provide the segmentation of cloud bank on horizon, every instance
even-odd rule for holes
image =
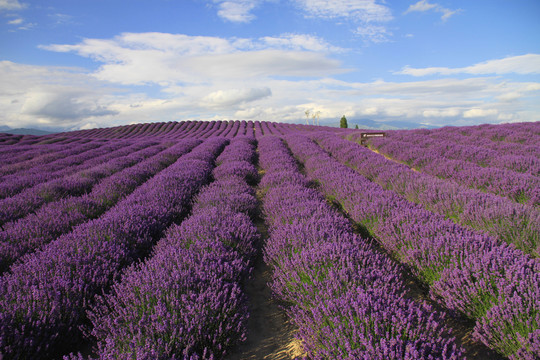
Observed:
[[[538,42],[540,6],[536,1],[493,3],[486,1],[432,1],[385,2],[374,0],[162,0],[138,2],[128,7],[120,0],[77,7],[58,0],[47,0],[38,5],[20,0],[0,0],[1,39],[4,49],[0,57],[0,125],[57,130],[70,130],[157,121],[234,119],[305,122],[305,110],[320,111],[321,124],[337,124],[343,113],[350,119],[369,119],[381,122],[397,120],[432,126],[529,121],[540,121],[540,46]]]

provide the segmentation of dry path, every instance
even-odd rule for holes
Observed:
[[[245,290],[248,297],[250,315],[248,326],[247,341],[236,348],[227,359],[232,360],[289,360],[302,355],[301,349],[297,340],[294,339],[294,327],[289,323],[286,315],[276,302],[272,300],[271,291],[267,284],[271,279],[271,273],[269,268],[259,255],[252,274],[252,278],[247,282]]]

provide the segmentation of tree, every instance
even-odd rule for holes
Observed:
[[[346,115],[343,115],[340,121],[340,128],[348,128],[347,120],[345,116]]]
[[[356,124],[355,129],[359,129],[358,124]]]
[[[315,125],[315,117],[317,120],[317,126],[319,126],[320,111],[316,111],[316,113],[314,113],[313,118],[313,125]]]

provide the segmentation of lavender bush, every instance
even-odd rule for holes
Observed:
[[[151,257],[147,261],[129,269],[120,282],[114,285],[111,292],[101,297],[88,314],[94,326],[91,333],[98,341],[98,352],[100,358],[200,358],[205,359],[222,358],[233,345],[246,339],[247,306],[245,296],[241,289],[241,284],[251,271],[251,259],[255,256],[259,234],[246,213],[238,211],[235,207],[213,206],[225,197],[224,205],[247,186],[248,175],[241,179],[236,173],[231,182],[228,172],[214,171],[217,181],[203,188],[195,203],[192,216],[180,225],[173,225],[167,232],[167,236],[158,242]],[[217,169],[238,166],[242,170],[242,161],[235,160],[224,152],[220,160],[221,164]],[[254,154],[254,146],[244,150]],[[240,141],[232,141],[230,147],[234,147]]]
[[[420,173],[411,171],[407,166],[390,161],[358,145],[339,138],[328,133],[315,133],[313,136],[321,146],[342,163],[349,165],[366,177],[386,189],[391,190],[403,196],[408,200],[420,204],[429,210],[440,214],[465,226],[485,232],[503,241],[514,244],[525,252],[538,256],[540,249],[540,211],[529,206],[522,205],[500,197],[474,190]]]
[[[135,152],[125,158],[126,163],[135,165],[118,172],[112,176],[101,181],[96,185],[89,194],[78,197],[71,197],[48,204],[37,211],[18,221],[4,225],[4,231],[0,232],[0,270],[4,271],[15,261],[23,255],[44,245],[81,223],[98,217],[115,204],[120,199],[132,192],[138,186],[200,143],[196,141],[184,141],[164,151],[161,147],[151,147],[139,152]]]
[[[462,358],[462,350],[455,343],[443,321],[444,315],[436,312],[427,306],[408,299],[400,268],[384,255],[376,251],[364,240],[354,235],[348,221],[330,206],[319,192],[301,185],[296,179],[289,185],[283,175],[273,188],[272,182],[267,185],[263,206],[265,217],[271,234],[264,249],[265,261],[274,267],[271,286],[278,298],[288,303],[286,309],[292,320],[299,328],[299,335],[310,358],[410,358]],[[289,172],[294,172],[292,157],[279,138],[260,138],[260,163],[269,165],[261,182],[274,171],[281,171],[279,163],[290,163]]]
[[[475,338],[503,354],[511,357],[518,348],[527,349],[534,348],[520,342],[539,328],[538,322],[534,320],[539,310],[540,293],[536,284],[538,280],[538,260],[529,257],[518,250],[481,233],[475,233],[405,200],[394,192],[382,189],[348,167],[338,162],[307,137],[297,135],[286,137],[293,151],[304,163],[307,173],[318,182],[325,193],[338,201],[351,216],[378,238],[383,246],[402,262],[409,265],[414,274],[430,286],[432,297],[451,309],[458,310],[476,321]],[[497,344],[495,326],[490,327],[483,325],[486,321],[499,323],[490,309],[496,309],[504,303],[505,307],[499,310],[511,315],[505,316],[505,335],[513,345],[509,346]],[[516,293],[526,307],[518,306],[518,301],[509,302],[504,299]],[[523,320],[532,316],[533,320],[528,322]]]
[[[5,271],[0,278],[0,357],[10,359],[56,358],[73,351],[66,359],[226,359],[247,336],[248,300],[244,290],[259,250],[272,270],[270,288],[297,330],[307,357],[311,359],[458,359],[468,354],[469,346],[484,348],[481,342],[508,359],[540,359],[539,263],[540,223],[536,196],[540,162],[540,123],[451,127],[430,130],[388,131],[388,137],[370,140],[370,146],[406,164],[398,164],[354,143],[362,131],[317,126],[253,121],[180,121],[130,125],[39,136],[0,134],[0,268]],[[461,325],[458,340],[452,339],[453,316],[470,318],[470,336],[463,337]],[[270,236],[262,243],[252,218],[263,217]],[[411,275],[424,283],[421,290],[410,287]],[[437,310],[425,303],[424,296],[437,303]],[[458,344],[465,338],[465,351]]]
[[[207,141],[147,182],[101,217],[77,227],[71,232],[55,240],[39,251],[28,256],[9,273],[3,276],[0,286],[0,346],[2,353],[14,358],[37,357],[45,358],[58,352],[60,348],[70,348],[70,342],[75,342],[81,337],[78,328],[85,319],[85,310],[91,305],[94,294],[111,285],[123,268],[147,252],[157,237],[174,221],[185,215],[192,196],[208,180],[212,169],[211,165],[225,144],[224,140],[216,139]]]

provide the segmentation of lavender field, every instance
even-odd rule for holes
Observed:
[[[277,359],[540,359],[540,122],[390,131],[361,145],[361,130],[253,121],[184,121],[76,131],[42,136],[0,134],[0,359],[242,359],[241,348],[255,336],[249,324],[253,299],[247,289],[257,276],[256,265],[268,268],[272,302],[279,306],[301,348],[300,354],[268,356]]]

